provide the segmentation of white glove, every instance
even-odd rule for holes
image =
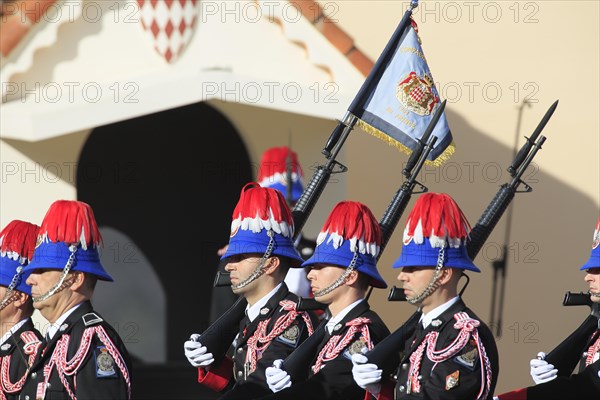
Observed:
[[[352,360],[353,366],[352,371],[353,377],[358,386],[377,396],[381,390],[382,371],[376,364],[368,363],[368,358],[362,354],[356,353],[352,355]]]
[[[530,374],[536,384],[544,383],[552,380],[556,378],[558,370],[554,368],[554,365],[550,364],[544,360],[546,354],[542,352],[538,352],[537,358],[530,360]]]
[[[283,362],[282,358],[274,361],[272,367],[267,367],[265,371],[266,380],[269,387],[271,391],[275,393],[283,389],[291,386],[291,378],[287,372],[281,369]]]
[[[212,353],[207,353],[207,348],[198,341],[196,340],[201,336],[198,334],[192,334],[189,340],[184,343],[184,349],[185,355],[188,360],[192,366],[197,367],[206,367],[210,365],[214,362],[214,358]]]

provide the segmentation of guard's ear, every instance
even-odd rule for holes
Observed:
[[[75,291],[81,288],[83,285],[86,278],[85,274],[79,271],[73,271],[75,272],[71,272],[70,277],[71,275],[70,279],[72,279],[71,290]]]
[[[352,271],[348,276],[345,281],[345,284],[349,285],[353,285],[354,284],[358,281],[359,277],[359,275],[358,271],[354,270],[352,270]],[[345,271],[341,273],[343,273],[346,271],[344,270]]]
[[[459,273],[459,278],[460,276],[461,270],[456,270],[452,268],[444,267],[441,271],[440,277],[438,278],[438,282],[441,284],[445,284],[451,281],[456,275],[456,273]]]
[[[27,294],[19,291],[15,291],[11,296],[14,296],[15,300],[14,301],[15,306],[20,307],[24,305],[28,300],[30,296]]]
[[[272,274],[277,271],[277,269],[279,266],[281,262],[279,258],[280,257],[271,257],[267,259],[267,260],[264,267],[265,274]]]

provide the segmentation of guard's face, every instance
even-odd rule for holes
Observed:
[[[307,275],[311,285],[311,291],[315,294],[330,286],[345,272],[345,268],[341,268],[336,266],[321,264],[317,264],[310,267],[310,271]],[[325,304],[331,304],[335,298],[340,292],[338,291],[342,288],[338,288],[322,296],[315,296],[315,300]]]
[[[48,319],[53,313],[63,296],[62,292],[64,288],[59,290],[56,294],[44,300],[36,301],[36,298],[46,294],[58,283],[62,274],[62,270],[44,269],[35,269],[29,276],[25,282],[32,287],[32,298],[35,300],[33,304],[35,309],[38,309],[43,316]],[[65,280],[63,286],[69,285],[70,277],[68,276]]]
[[[225,266],[225,270],[230,273],[230,277],[232,286],[233,287],[246,280],[256,269],[260,265],[262,258],[262,254],[254,253],[242,254],[229,257],[227,265]],[[247,293],[255,288],[260,278],[255,281],[240,289],[232,289],[234,293],[239,294]]]
[[[594,302],[600,303],[600,267],[596,268],[593,268],[586,270],[585,281],[588,285],[589,290],[591,294],[597,294],[591,296],[591,300]]]
[[[419,295],[426,289],[434,275],[435,267],[424,266],[422,267],[403,267],[397,278],[402,284],[406,297],[414,297]]]

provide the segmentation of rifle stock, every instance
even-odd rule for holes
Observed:
[[[324,319],[311,336],[310,336],[289,355],[285,359],[281,368],[285,370],[289,375],[293,382],[300,382],[306,380],[308,377],[309,371],[308,367],[316,355],[315,352],[321,342],[325,336],[326,330],[326,322]]]
[[[198,341],[208,348],[207,352],[212,353],[216,363],[218,363],[224,358],[226,353],[238,332],[239,325],[245,314],[245,309],[247,305],[246,299],[241,295],[236,302],[200,335]]]
[[[592,334],[598,327],[598,318],[590,314],[576,330],[572,333],[562,342],[546,355],[545,359],[548,363],[553,364],[558,371],[558,376],[569,377],[576,366],[581,356],[581,352]]]
[[[370,363],[376,364],[379,368],[383,370],[382,376],[387,376],[399,365],[399,351],[414,332],[416,327],[419,322],[421,315],[421,311],[417,310],[411,315],[405,323],[385,338],[365,354]]]

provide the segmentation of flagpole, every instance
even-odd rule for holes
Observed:
[[[368,98],[373,92],[374,87],[377,85],[386,68],[393,57],[396,49],[410,23],[410,19],[412,12],[418,5],[418,0],[412,0],[407,10],[404,14],[399,24],[368,76],[363,83],[359,91],[348,109],[349,112],[355,115],[364,105]]]
[[[412,0],[408,8],[405,12],[401,20],[392,36],[356,95],[353,100],[344,117],[338,124],[330,136],[327,143],[322,152],[327,158],[336,158],[332,154],[334,149],[339,142],[341,138],[346,138],[358,120],[357,113],[361,110],[381,78],[387,66],[394,55],[395,50],[409,25],[412,12],[418,5],[418,0]],[[341,147],[342,142],[337,148]]]

